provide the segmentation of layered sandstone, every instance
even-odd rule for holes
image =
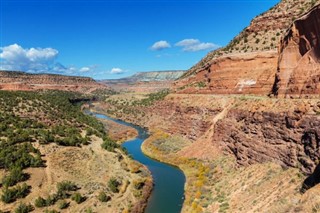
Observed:
[[[184,76],[185,77],[193,75],[204,68],[213,61],[218,58],[225,55],[234,54],[254,52],[273,50],[277,50],[280,40],[292,23],[292,21],[298,18],[312,8],[316,4],[320,2],[317,0],[281,0],[278,4],[256,17],[251,21],[250,25],[237,35],[233,39],[227,46],[211,52],[208,54],[188,71]]]
[[[320,30],[320,6],[316,6],[307,14],[295,21],[284,38],[281,43],[278,70],[274,87],[273,93],[282,97],[298,97],[319,96],[320,92]]]
[[[75,91],[80,92],[89,93],[98,89],[108,89],[105,85],[100,84],[91,78],[86,77],[68,76],[49,74],[28,74],[23,72],[9,71],[0,71],[0,90],[24,90],[28,91],[35,90],[56,90]]]
[[[198,93],[221,94],[258,94],[267,95],[270,91],[273,84],[277,65],[277,51],[268,51],[266,52],[244,53],[220,57],[214,60],[204,68],[191,77],[179,80],[175,84],[176,93]]]

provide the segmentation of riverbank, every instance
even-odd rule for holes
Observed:
[[[141,148],[144,154],[152,158],[160,161],[166,163],[170,164],[179,168],[183,171],[186,177],[185,190],[185,200],[183,205],[182,212],[203,212],[203,206],[207,206],[208,202],[211,198],[211,194],[205,189],[206,185],[208,185],[208,179],[210,175],[210,168],[208,163],[196,159],[192,159],[181,156],[179,152],[191,144],[187,141],[180,137],[175,136],[171,136],[165,133],[160,130],[155,130],[147,140],[142,144]]]
[[[138,132],[138,137],[132,140],[126,141],[123,145],[127,150],[130,155],[136,160],[148,167],[151,172],[154,182],[154,189],[151,194],[147,207],[145,211],[147,213],[177,212],[177,213],[181,211],[184,195],[183,197],[184,189],[185,177],[181,170],[179,169],[152,159],[145,156],[141,150],[141,146],[144,140],[150,136],[147,134],[146,130],[132,124],[127,123],[123,121],[115,120],[101,114],[96,114],[97,118],[111,120],[121,125],[126,125],[126,126],[135,128]]]

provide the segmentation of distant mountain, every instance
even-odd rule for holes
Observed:
[[[157,71],[143,72],[139,72],[131,76],[119,79],[102,80],[99,82],[108,83],[127,83],[144,82],[163,81],[172,81],[177,79],[181,77],[185,72],[186,71],[182,71],[178,70],[179,71]]]
[[[0,70],[0,90],[26,90],[24,91],[33,90],[55,90],[74,91],[86,93],[89,93],[98,89],[107,89],[106,86],[98,83],[93,79],[88,77],[70,76],[61,75],[57,74],[44,74],[46,73],[38,74],[32,74],[24,72],[18,71],[4,71]]]

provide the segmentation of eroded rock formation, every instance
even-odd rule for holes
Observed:
[[[319,5],[315,7],[308,13],[294,22],[281,43],[278,70],[273,93],[282,97],[307,97],[316,95],[319,96],[320,92],[320,7]]]
[[[315,115],[307,115],[300,111],[279,113],[267,112],[251,112],[243,110],[234,110],[229,112],[226,118],[218,122],[216,126],[216,130],[213,138],[214,142],[219,144],[235,156],[239,165],[249,165],[255,163],[259,163],[271,161],[287,166],[301,168],[304,173],[311,174],[317,165],[317,161],[320,157],[320,132],[318,128],[320,124],[320,118]]]

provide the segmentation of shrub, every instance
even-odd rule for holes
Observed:
[[[21,171],[23,170],[19,167],[14,167],[10,170],[10,174],[6,175],[2,180],[2,185],[6,187],[12,186],[19,182],[26,180],[28,177],[29,176]]]
[[[33,211],[34,208],[33,207],[31,204],[28,204],[20,203],[18,207],[15,209],[15,213],[28,213],[32,211]]]
[[[75,183],[74,183],[70,181],[64,181],[57,183],[57,188],[58,192],[72,191],[76,191],[78,188]]]
[[[101,145],[102,148],[107,150],[108,151],[112,152],[116,149],[114,148],[119,148],[120,146],[114,141],[108,137],[106,137],[103,139],[103,143]]]
[[[118,193],[119,191],[118,187],[120,184],[115,178],[111,178],[108,182],[108,186],[113,193]]]
[[[23,198],[27,196],[30,192],[30,186],[24,183],[22,186],[18,186],[10,189],[8,188],[3,189],[3,192],[1,196],[1,200],[5,203],[9,203],[13,202],[17,199],[19,198]]]
[[[101,191],[98,196],[98,199],[102,202],[106,202],[110,200],[111,198],[109,195],[108,197],[104,191]]]
[[[47,206],[46,205],[46,200],[43,198],[39,196],[35,201],[35,204],[34,205],[39,208]]]
[[[49,195],[47,199],[46,200],[46,206],[50,206],[55,204],[57,200],[56,196],[52,195]]]
[[[78,193],[74,193],[71,197],[71,200],[75,201],[78,205],[79,204],[85,201],[85,196],[84,198],[81,194],[77,192]]]
[[[61,200],[58,204],[59,209],[64,209],[68,208],[69,204],[69,203],[64,200]]]

